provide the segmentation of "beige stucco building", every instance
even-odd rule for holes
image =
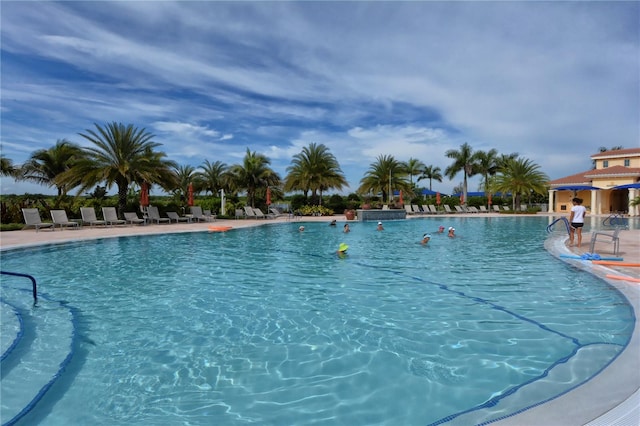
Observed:
[[[640,212],[639,206],[630,206],[630,201],[640,196],[640,148],[634,148],[601,152],[590,157],[595,162],[595,168],[588,171],[557,179],[550,182],[549,197],[549,212],[568,213],[572,207],[571,199],[575,196],[583,199],[583,205],[593,214],[625,213],[631,216],[638,216]]]

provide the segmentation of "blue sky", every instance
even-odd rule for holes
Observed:
[[[132,123],[153,133],[170,159],[198,167],[205,160],[239,164],[248,148],[268,156],[272,166],[283,178],[292,157],[311,142],[326,144],[338,160],[350,186],[344,193],[355,192],[364,173],[379,155],[392,155],[403,162],[412,157],[445,170],[452,162],[444,153],[467,142],[476,150],[495,149],[504,154],[516,152],[538,164],[551,180],[590,169],[589,156],[603,146],[637,147],[640,142],[640,3],[636,2],[225,2],[196,1],[64,2],[1,1],[1,152],[19,165],[35,150],[52,147],[59,138],[87,146],[79,132],[110,122]],[[2,178],[1,193],[55,193],[49,188]],[[452,181],[434,182],[434,189],[446,193],[463,180],[460,173]],[[472,178],[468,190],[477,190],[479,178]]]

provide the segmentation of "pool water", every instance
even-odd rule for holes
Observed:
[[[17,424],[168,425],[252,424],[269,425],[422,425],[447,423],[476,424],[502,418],[560,395],[589,380],[611,362],[629,342],[635,319],[632,309],[621,294],[596,277],[560,262],[543,249],[549,218],[430,217],[386,223],[384,232],[376,232],[376,223],[352,223],[349,235],[325,223],[306,223],[304,232],[298,232],[299,223],[290,222],[220,233],[195,233],[109,239],[3,252],[2,270],[34,274],[42,295],[36,308],[30,306],[28,280],[2,276],[2,350],[12,345],[16,328],[22,327],[30,348],[16,350],[8,358],[39,350],[58,360],[47,392],[38,396]],[[10,407],[12,393],[38,394],[29,374],[19,380],[10,376],[21,362],[13,360],[2,372],[2,422],[10,420],[23,407]],[[456,227],[456,239],[435,233],[439,225]],[[341,241],[349,245],[347,258],[339,258],[335,253]],[[427,246],[419,244],[424,232],[433,234]]]

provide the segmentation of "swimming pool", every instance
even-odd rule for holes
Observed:
[[[588,380],[614,359],[630,339],[635,314],[622,295],[602,281],[553,258],[543,248],[548,218],[429,218],[385,223],[385,232],[376,232],[374,223],[351,223],[351,234],[323,223],[309,223],[301,234],[294,222],[221,233],[198,233],[112,239],[3,253],[3,269],[36,275],[43,295],[35,310],[30,307],[30,290],[21,279],[2,277],[3,341],[6,327],[23,330],[23,336],[2,364],[2,418],[5,422],[27,404],[11,406],[6,384],[12,383],[11,393],[36,394],[31,376],[42,376],[50,388],[24,416],[24,424],[241,424],[438,424],[452,421],[474,424],[495,420],[557,396]],[[20,362],[10,359],[40,350],[56,365],[64,364],[63,372],[34,372],[17,380]],[[434,232],[440,224],[456,227],[456,240]],[[334,253],[341,241],[350,245],[348,258],[339,260]],[[418,243],[425,231],[433,234],[427,247]],[[2,343],[3,352],[13,343]]]

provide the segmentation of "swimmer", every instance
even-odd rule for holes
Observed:
[[[381,231],[385,229],[384,228],[382,222],[378,222],[377,227],[377,231]]]
[[[343,228],[343,232],[345,233],[349,233],[350,231],[349,224],[345,224]]]
[[[423,245],[426,245],[429,241],[431,237],[431,235],[427,233],[426,232],[423,236],[423,240],[422,238],[421,243]]]
[[[298,230],[300,231],[298,232],[302,232],[306,229],[305,228],[304,226],[299,226]]]
[[[335,219],[330,222],[329,226],[336,226],[337,224],[336,220]]]
[[[347,249],[350,247],[348,245],[344,243],[340,243],[339,247],[336,253],[341,258],[342,258],[346,257],[347,253]]]
[[[455,228],[453,227],[449,227],[448,230],[448,237],[453,238],[455,237]]]
[[[445,227],[441,225],[440,227],[439,225],[438,232],[439,233],[444,233]]]

